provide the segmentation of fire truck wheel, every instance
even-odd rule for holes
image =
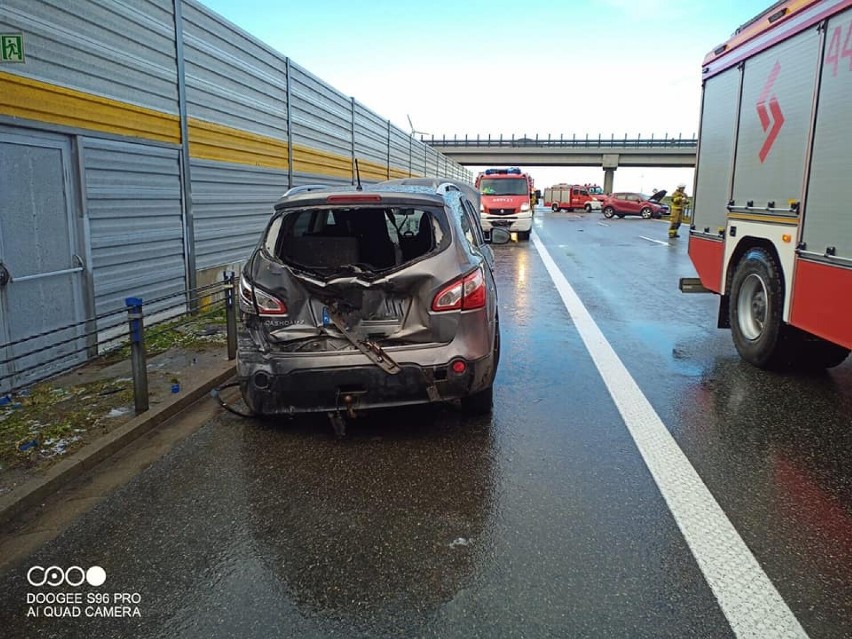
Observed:
[[[790,363],[795,345],[791,330],[782,322],[784,294],[780,269],[774,258],[764,248],[752,248],[745,253],[737,265],[731,284],[731,301],[729,307],[730,322],[734,344],[741,357],[755,366],[766,369],[786,368]]]
[[[614,210],[612,206],[608,206],[603,209],[603,213],[604,217],[608,218],[612,218],[614,214]]]
[[[553,212],[558,212],[560,209],[559,204],[557,203],[553,203],[551,208]]]

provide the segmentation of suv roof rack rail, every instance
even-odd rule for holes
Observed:
[[[302,185],[290,188],[284,193],[282,197],[292,196],[296,194],[329,189],[331,185],[319,184],[308,184],[306,185]]]

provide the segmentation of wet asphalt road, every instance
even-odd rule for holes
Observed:
[[[465,421],[453,407],[392,411],[358,420],[344,442],[332,439],[326,419],[250,422],[224,412],[0,579],[2,636],[171,637],[365,636],[490,637],[725,637],[733,634],[533,246],[515,243],[496,248],[503,345],[493,418]],[[660,222],[541,212],[536,232],[689,460],[807,632],[814,637],[852,636],[852,363],[815,377],[778,376],[757,371],[739,361],[727,331],[715,330],[716,298],[678,293],[677,278],[692,275],[684,239],[664,246],[666,226]],[[25,570],[35,565],[102,565],[109,576],[104,586],[79,591],[139,593],[141,619],[27,619]]]

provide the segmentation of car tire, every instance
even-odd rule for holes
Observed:
[[[587,204],[584,207],[585,211],[588,213],[592,211],[591,205]]]
[[[464,414],[470,416],[477,416],[486,415],[490,413],[493,407],[493,385],[500,359],[501,343],[499,320],[499,315],[495,319],[495,331],[493,353],[493,364],[494,372],[492,376],[490,385],[486,388],[461,399],[461,406]]]
[[[560,209],[558,203],[553,203],[551,208],[553,212],[558,212]]]
[[[518,240],[521,241],[527,241],[530,239],[531,231],[520,231],[516,234],[518,235]]]
[[[649,207],[645,207],[641,210],[640,214],[643,219],[650,219],[652,216],[653,212],[651,208]]]
[[[738,263],[732,279],[729,318],[735,347],[744,360],[762,369],[779,370],[789,367],[798,342],[794,330],[783,322],[784,292],[780,268],[773,256],[765,248],[752,248],[745,253]]]
[[[608,207],[604,207],[603,212],[604,217],[609,219],[613,217],[614,213],[615,213],[613,208],[610,206],[606,206]]]
[[[468,416],[478,416],[485,415],[491,412],[493,407],[493,384],[480,391],[462,398],[461,403],[462,412]]]
[[[625,214],[617,214],[617,216],[619,219],[623,219],[625,216]]]

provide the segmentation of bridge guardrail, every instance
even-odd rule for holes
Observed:
[[[486,147],[508,147],[515,148],[520,147],[591,148],[646,148],[650,149],[671,148],[695,148],[698,142],[697,138],[617,138],[613,136],[606,138],[600,136],[596,138],[585,137],[581,138],[532,138],[478,137],[453,138],[431,136],[430,138],[421,137],[421,141],[432,146],[459,147],[481,146]]]

